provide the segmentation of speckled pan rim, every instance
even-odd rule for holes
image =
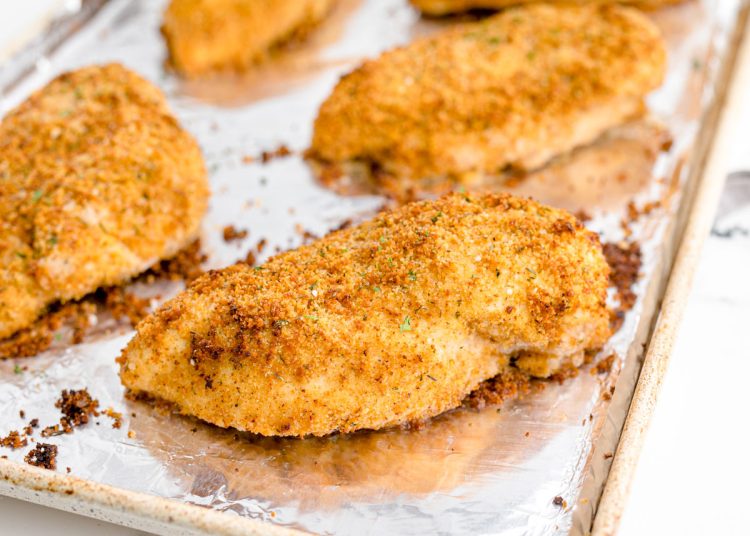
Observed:
[[[252,536],[259,535],[286,536],[306,534],[300,531],[283,527],[258,520],[225,514],[221,512],[161,497],[126,490],[30,466],[25,466],[0,458],[0,494],[46,506],[105,521],[161,534],[205,534],[226,536],[243,535]]]

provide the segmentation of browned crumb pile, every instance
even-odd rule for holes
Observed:
[[[200,276],[205,272],[200,265],[207,259],[207,256],[201,252],[201,243],[199,239],[182,249],[176,256],[169,259],[161,261],[152,267],[138,279],[150,282],[156,279],[161,278],[172,280],[184,280],[187,284]]]
[[[238,229],[233,225],[229,225],[223,228],[223,238],[225,242],[230,242],[235,240],[239,240],[243,239],[248,236],[248,229]]]
[[[121,286],[100,289],[79,300],[51,306],[49,311],[38,319],[30,326],[17,332],[12,336],[0,341],[0,359],[33,356],[47,350],[60,335],[60,329],[68,328],[73,332],[69,342],[76,344],[82,342],[91,317],[101,309],[110,312],[115,319],[127,318],[133,327],[149,313],[149,300],[141,298],[127,291]],[[150,283],[158,279],[183,280],[188,283],[203,274],[201,263],[207,259],[200,251],[200,240],[196,240],[171,259],[161,261],[135,280]]]
[[[0,446],[9,448],[14,449],[21,448],[27,445],[28,441],[26,437],[21,435],[19,432],[14,430],[14,431],[9,432],[8,436],[0,438]]]
[[[91,415],[99,416],[98,408],[99,404],[98,400],[92,398],[86,388],[78,390],[63,390],[61,396],[55,404],[56,408],[60,409],[63,416],[60,419],[60,424],[46,427],[41,434],[44,437],[59,435],[64,433],[68,434],[73,432],[74,428],[88,423]]]
[[[74,428],[87,424],[92,416],[99,416],[99,401],[91,397],[86,388],[78,390],[63,390],[55,405],[62,413],[60,423],[44,428],[41,433],[42,438],[74,432]],[[27,463],[49,469],[55,469],[58,446],[38,442],[36,447],[30,451],[24,458]],[[15,449],[27,446],[28,438],[32,436],[34,429],[39,428],[39,419],[33,418],[23,429],[23,434],[17,431],[12,431],[5,437],[0,439],[0,447]],[[122,414],[110,407],[100,412],[113,420],[112,428],[119,429],[122,425]],[[20,417],[25,418],[25,412],[21,409]],[[70,473],[70,467],[66,471]]]
[[[509,370],[481,383],[479,387],[465,398],[463,402],[464,406],[477,409],[481,409],[489,405],[495,405],[518,398],[530,392],[533,386],[537,385],[529,379],[528,375],[525,375],[519,371]]]
[[[632,288],[637,281],[642,263],[641,249],[637,242],[630,243],[609,243],[603,244],[603,251],[607,261],[611,268],[610,277],[610,284],[616,288],[616,297],[620,305],[618,311],[629,311],[633,306],[637,297]]]
[[[542,392],[551,381],[560,384],[579,375],[580,369],[572,365],[563,368],[546,379],[531,379],[516,370],[512,369],[483,382],[480,386],[463,400],[463,406],[478,409],[493,405],[498,405],[508,401],[522,398],[531,392]],[[592,370],[600,371],[600,367],[606,367],[607,372],[610,368],[616,355],[612,354],[596,365]],[[591,364],[595,357],[595,352],[586,352],[584,359],[584,364]]]
[[[53,305],[48,313],[36,320],[30,327],[20,330],[10,337],[0,340],[0,359],[32,356],[44,351],[50,347],[55,339],[57,331],[64,327],[72,328],[72,343],[77,344],[82,342],[85,330],[89,325],[89,317],[96,312],[96,304],[90,299],[84,299],[79,301]]]
[[[61,419],[61,423],[65,429],[66,424],[72,428],[88,423],[90,415],[99,416],[97,409],[99,405],[98,400],[92,398],[85,388],[80,390],[63,390],[60,399],[55,403],[55,407],[60,409],[63,415]]]
[[[548,378],[540,381],[548,382],[553,381],[559,384],[563,383],[567,380],[578,376],[580,370],[577,366],[569,365],[562,368],[557,372]]]
[[[43,443],[37,443],[36,447],[27,453],[24,459],[28,464],[39,467],[52,470],[56,469],[56,460],[58,452],[58,447],[55,445]]]
[[[126,317],[132,326],[134,326],[149,313],[149,299],[141,298],[132,293],[126,291],[121,287],[111,287],[103,291],[105,294],[104,304],[107,311],[108,310],[116,320]]]

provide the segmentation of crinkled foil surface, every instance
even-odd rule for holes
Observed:
[[[575,378],[501,407],[451,411],[418,430],[391,430],[305,440],[260,438],[212,427],[186,418],[164,414],[145,403],[126,401],[114,360],[134,332],[103,318],[82,345],[54,349],[33,358],[0,361],[0,435],[23,427],[30,418],[39,418],[42,427],[58,422],[60,412],[53,406],[62,389],[87,387],[104,408],[111,406],[125,415],[122,429],[113,429],[105,416],[69,434],[48,439],[59,447],[58,469],[82,478],[313,532],[344,534],[561,534],[586,532],[609,461],[597,444],[616,441],[632,390],[648,325],[653,317],[674,231],[672,227],[693,162],[691,156],[703,115],[714,99],[716,82],[743,4],[740,0],[696,0],[652,15],[666,34],[670,50],[669,73],[663,87],[648,99],[654,115],[668,127],[674,141],[670,149],[651,155],[643,138],[622,133],[622,140],[513,187],[519,193],[575,210],[583,208],[594,217],[587,225],[601,233],[603,242],[623,240],[621,221],[631,198],[638,207],[659,199],[664,205],[637,220],[631,238],[641,242],[644,258],[637,303],[603,355],[616,351],[618,358],[608,378],[584,371]],[[165,49],[158,30],[165,2],[149,0],[112,0],[94,12],[86,1],[69,18],[78,21],[41,37],[36,46],[3,66],[0,78],[4,88],[0,109],[4,113],[59,72],[92,63],[119,61],[139,72],[165,90],[176,115],[201,144],[210,174],[213,194],[201,237],[212,268],[235,262],[262,238],[268,242],[258,260],[301,243],[301,228],[320,235],[349,219],[359,220],[377,212],[384,199],[373,195],[341,196],[319,185],[300,154],[308,145],[316,110],[338,79],[360,61],[451,22],[422,20],[403,0],[343,0],[308,43],[244,79],[184,83],[164,70]],[[242,159],[287,144],[295,154],[265,163]],[[250,231],[244,242],[224,243],[220,231],[228,223]],[[20,464],[27,449],[0,452]],[[607,394],[622,369],[613,402]]]

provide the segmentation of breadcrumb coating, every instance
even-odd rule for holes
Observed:
[[[388,174],[415,181],[429,177],[455,177],[469,184],[477,174],[500,172],[509,168],[533,170],[560,154],[595,140],[605,131],[644,113],[643,97],[662,82],[667,57],[659,29],[639,11],[618,6],[591,5],[587,6],[535,4],[511,9],[475,23],[460,25],[388,52],[344,76],[321,107],[315,123],[310,156],[324,162],[365,161]]]
[[[135,395],[145,395],[175,404],[180,411],[217,425],[266,435],[301,436],[380,428],[427,418],[455,407],[484,380],[513,369],[528,376],[546,377],[582,362],[585,352],[600,348],[611,334],[606,300],[609,269],[597,237],[567,212],[504,194],[475,196],[452,194],[436,200],[409,204],[357,226],[334,232],[309,245],[276,256],[257,268],[241,264],[208,273],[141,323],[120,358],[122,383]]]
[[[198,77],[217,71],[242,71],[263,60],[275,49],[286,42],[303,37],[307,32],[327,15],[336,0],[172,0],[165,13],[162,29],[169,51],[169,63],[179,73],[190,78]]]
[[[657,9],[664,6],[673,5],[684,2],[686,0],[409,0],[412,4],[423,13],[433,16],[441,16],[456,13],[460,13],[476,9],[501,9],[518,5],[543,1],[550,2],[589,4],[618,4],[631,5],[643,9],[650,10]]]
[[[163,258],[170,257],[195,239],[209,194],[205,168],[199,148],[171,114],[162,93],[150,83],[118,64],[85,68],[59,76],[12,111],[0,122],[0,339],[32,323],[52,302],[76,299],[100,287],[122,283]]]

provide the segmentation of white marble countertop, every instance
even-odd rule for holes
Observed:
[[[728,182],[719,216],[705,247],[671,361],[637,470],[631,496],[619,531],[622,536],[657,534],[701,535],[708,534],[738,535],[750,533],[744,512],[750,498],[746,483],[750,480],[750,431],[746,419],[750,390],[745,384],[750,375],[750,180],[749,173],[745,176],[735,175]],[[0,517],[3,521],[3,534],[36,535],[57,534],[131,536],[144,533],[0,496]],[[0,59],[39,23],[40,16],[51,6],[69,4],[71,0],[25,0],[21,2],[4,2],[0,9]],[[733,159],[734,169],[750,169],[750,147],[746,135],[737,146]]]

